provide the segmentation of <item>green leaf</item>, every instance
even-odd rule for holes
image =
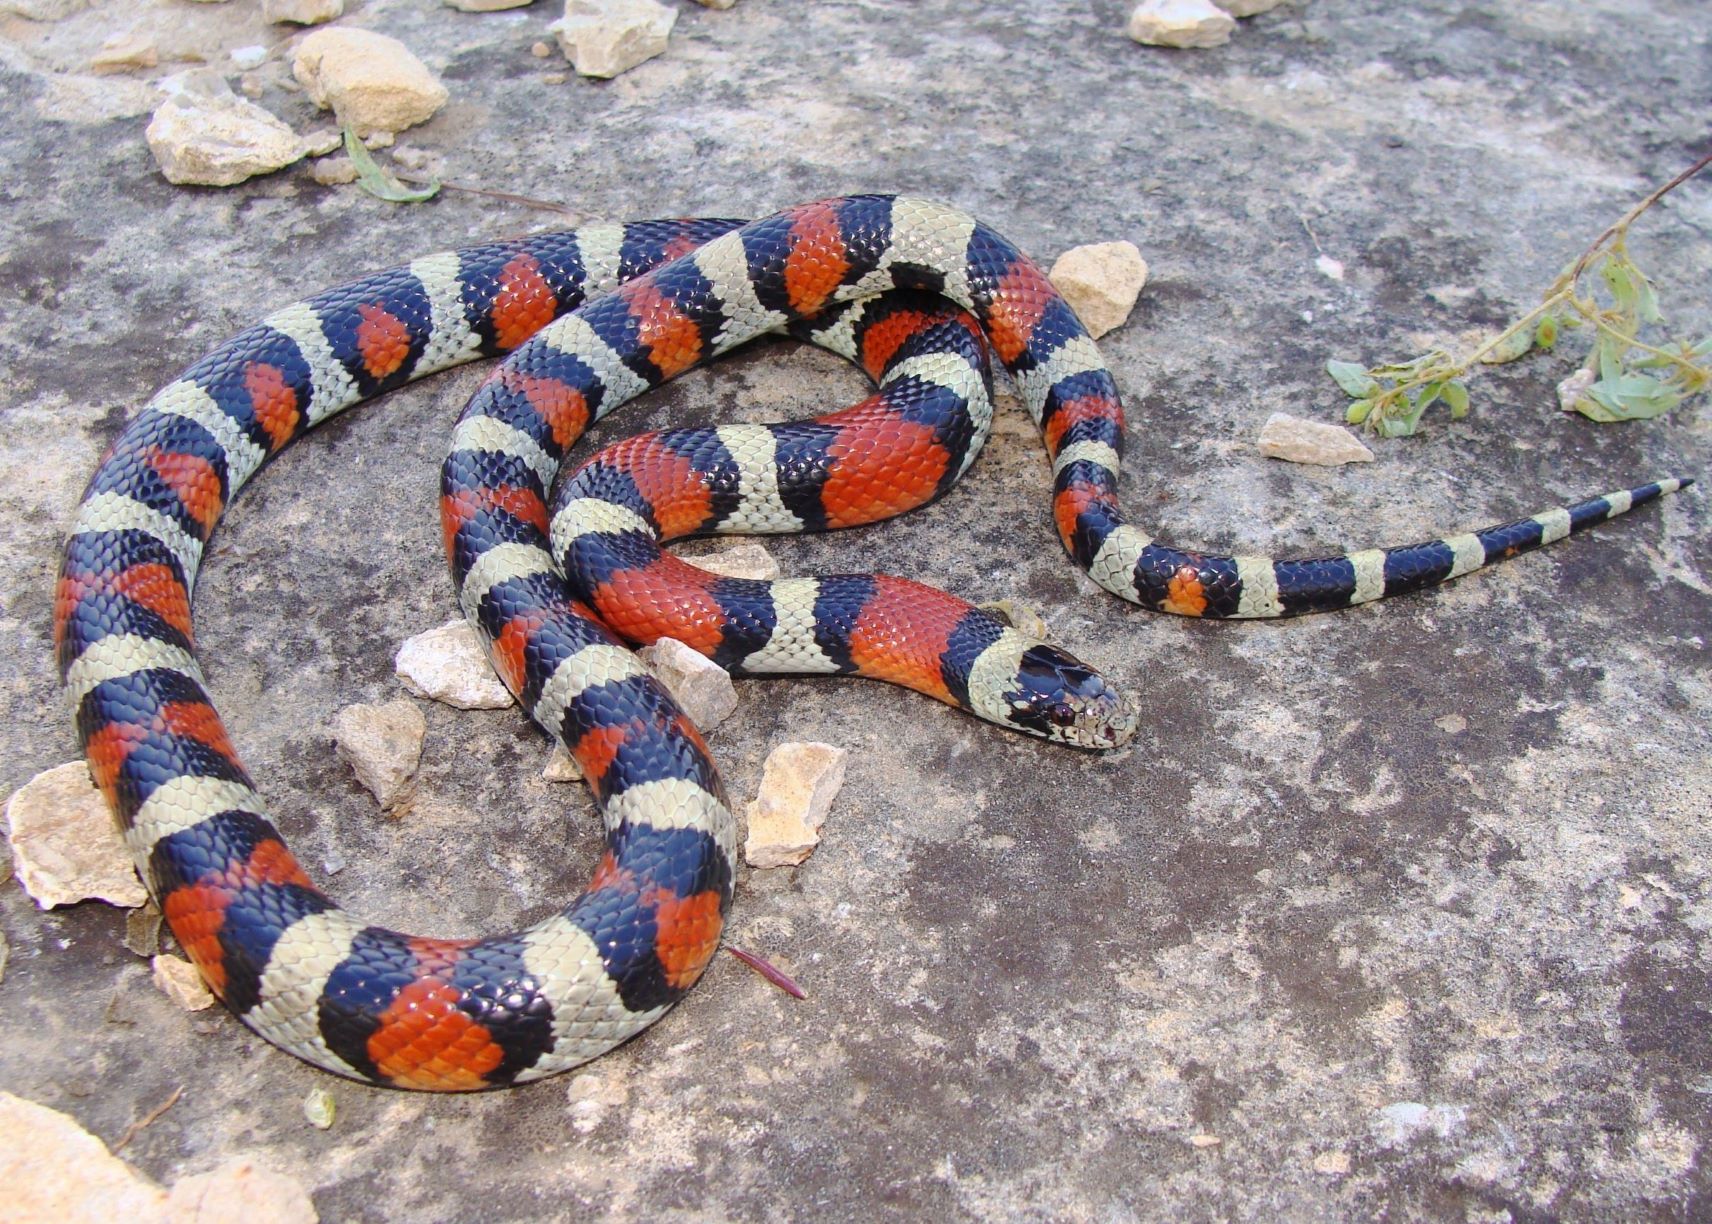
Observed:
[[[1365,368],[1354,362],[1335,360],[1328,360],[1325,367],[1328,373],[1348,395],[1357,399],[1368,396],[1379,388],[1377,383],[1369,374]]]
[[[1558,324],[1555,316],[1547,314],[1540,319],[1535,331],[1533,338],[1535,345],[1544,350],[1549,351],[1553,349],[1558,338]]]
[[[1642,322],[1652,324],[1661,323],[1663,317],[1659,308],[1655,292],[1649,279],[1636,268],[1634,275],[1637,285],[1637,312]]]
[[[1442,392],[1443,382],[1433,382],[1424,385],[1412,401],[1414,415],[1416,419],[1433,403],[1438,400]]]
[[[1360,398],[1350,404],[1346,411],[1346,421],[1351,424],[1360,424],[1365,421],[1374,408],[1375,401],[1370,398]]]
[[[1600,273],[1618,306],[1626,312],[1635,312],[1637,304],[1637,290],[1627,265],[1614,258],[1607,258],[1601,266]]]
[[[1469,391],[1463,383],[1454,380],[1444,383],[1442,397],[1450,408],[1452,419],[1460,419],[1467,415],[1469,408]]]
[[[1535,334],[1524,328],[1510,335],[1480,358],[1481,364],[1503,364],[1515,361],[1530,351],[1535,343]]]
[[[421,188],[410,188],[379,167],[352,128],[345,124],[342,129],[345,150],[356,167],[359,185],[377,198],[394,203],[413,203],[427,201],[439,193],[441,184],[436,180]]]
[[[1656,379],[1642,375],[1630,374],[1611,379],[1603,378],[1589,387],[1584,398],[1576,403],[1575,408],[1591,419],[1605,423],[1624,420],[1651,419],[1668,413],[1682,401],[1684,393]]]

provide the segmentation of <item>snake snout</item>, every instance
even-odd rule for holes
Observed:
[[[1137,720],[1133,705],[1095,670],[1052,646],[1035,645],[1024,653],[1017,671],[1016,688],[1007,695],[1010,723],[1018,728],[1066,744],[1094,749],[1113,748],[1127,742],[1135,735]]]

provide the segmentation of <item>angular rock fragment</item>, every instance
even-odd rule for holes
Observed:
[[[410,693],[464,709],[504,709],[514,704],[514,697],[494,672],[475,629],[461,618],[407,639],[395,655],[395,674]]]
[[[1209,0],[1142,0],[1131,12],[1126,29],[1129,37],[1140,43],[1181,48],[1204,48],[1218,46],[1228,41],[1236,24],[1234,18]]]
[[[1586,396],[1587,392],[1598,379],[1597,373],[1591,369],[1581,368],[1559,382],[1556,387],[1556,393],[1561,411],[1569,412],[1579,411],[1578,405]]]
[[[364,136],[377,132],[394,133],[427,120],[448,100],[448,91],[417,57],[398,40],[367,30],[336,27],[313,31],[298,44],[292,64],[293,75],[319,107],[333,110],[336,116]]]
[[[103,1143],[68,1115],[0,1090],[0,1185],[4,1185],[7,1218],[23,1221],[122,1221],[126,1224],[165,1224],[167,1195],[121,1159],[112,1155]]]
[[[598,78],[611,78],[665,52],[669,34],[677,18],[677,11],[653,0],[567,0],[564,16],[548,28],[556,35],[562,51],[580,75]]]
[[[762,868],[801,864],[820,841],[819,830],[844,779],[848,751],[830,744],[807,742],[780,744],[767,757],[757,798],[746,806],[748,832],[744,847],[745,860],[752,866]]]
[[[1261,453],[1265,456],[1300,463],[1333,466],[1354,462],[1372,462],[1375,456],[1363,443],[1346,429],[1339,426],[1299,418],[1283,413],[1272,413],[1264,424],[1258,440]]]
[[[1121,240],[1075,247],[1060,255],[1049,272],[1049,278],[1064,296],[1094,338],[1100,337],[1126,321],[1147,278],[1148,268],[1137,247],[1131,242]]]
[[[215,1000],[194,965],[186,959],[172,954],[158,954],[151,959],[152,980],[159,990],[184,1010],[197,1011],[212,1007]]]
[[[778,577],[780,572],[777,561],[764,546],[747,540],[711,554],[686,558],[692,564],[699,568],[722,576],[747,579],[768,580]]]
[[[166,1202],[171,1224],[230,1224],[233,1220],[248,1224],[317,1224],[319,1216],[307,1191],[292,1177],[260,1167],[249,1157],[237,1157],[209,1172],[183,1178],[173,1185]]]
[[[736,692],[730,676],[724,669],[680,641],[670,638],[663,638],[637,653],[651,672],[663,683],[697,728],[706,733],[734,712],[738,704]]]
[[[13,866],[22,886],[43,910],[95,898],[123,907],[141,906],[148,898],[101,794],[91,782],[87,766],[82,761],[65,764],[36,775],[13,794],[5,810]]]
[[[271,173],[300,159],[305,154],[302,142],[289,126],[261,107],[236,95],[186,91],[169,96],[156,110],[144,134],[159,167],[169,183],[228,187],[260,174]]]
[[[270,23],[288,23],[302,25],[315,25],[336,19],[344,14],[344,0],[263,0],[262,11],[263,20]]]
[[[323,186],[338,186],[356,181],[358,173],[354,162],[347,156],[322,157],[311,163],[308,172],[310,179]],[[405,687],[413,692],[418,691],[407,682]]]
[[[354,704],[339,711],[336,752],[350,765],[359,782],[371,792],[383,810],[392,815],[401,814],[414,793],[414,781],[426,732],[426,719],[409,699],[399,699],[383,704]]]
[[[556,744],[541,775],[544,780],[550,782],[570,782],[581,781],[584,777],[581,766],[562,745]]]
[[[141,33],[132,32],[114,35],[106,40],[90,62],[91,70],[97,73],[121,72],[134,68],[152,68],[160,63],[159,49],[153,39]]]

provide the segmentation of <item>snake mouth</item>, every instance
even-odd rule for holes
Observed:
[[[1006,694],[1009,724],[1020,730],[1071,746],[1096,750],[1116,748],[1130,741],[1136,733],[1139,718],[1133,704],[1096,672],[1063,651],[1039,643],[1023,653],[1012,690]]]

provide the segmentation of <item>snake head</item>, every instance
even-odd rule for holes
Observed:
[[[1012,686],[1002,695],[1005,706],[1004,722],[1020,730],[1073,746],[1095,749],[1115,748],[1128,742],[1137,732],[1137,716],[1130,702],[1092,669],[1066,653],[1048,645],[1035,644],[1022,653]]]

